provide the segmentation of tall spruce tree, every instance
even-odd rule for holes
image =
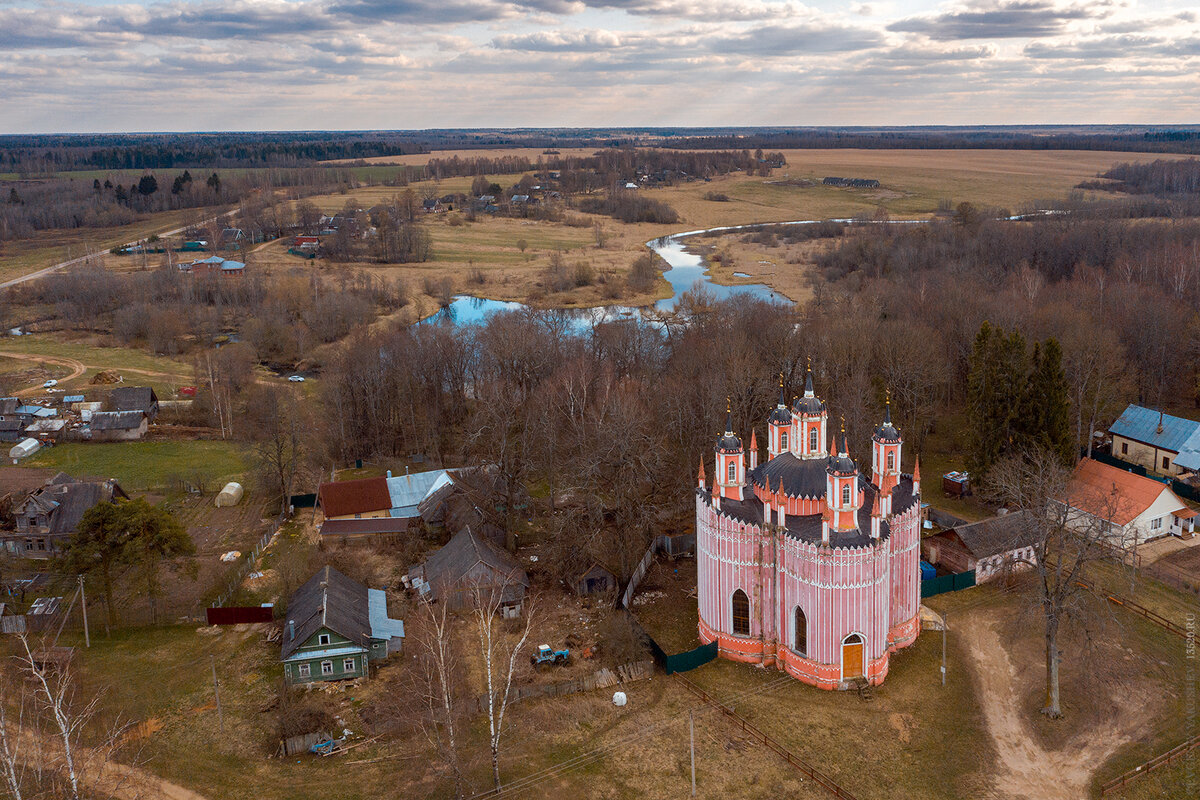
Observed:
[[[1074,462],[1074,448],[1070,431],[1070,407],[1067,383],[1062,364],[1062,350],[1056,339],[1050,338],[1042,345],[1035,344],[1032,361],[1017,423],[1019,434],[1018,439],[1023,447],[1043,449],[1053,454],[1066,467]]]
[[[976,338],[970,359],[967,392],[968,421],[970,436],[970,470],[984,474],[1014,443],[1028,376],[1027,371],[1026,342],[1019,331],[1007,332],[985,321]]]

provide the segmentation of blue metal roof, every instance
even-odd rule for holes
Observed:
[[[62,402],[66,403],[81,402],[85,402],[85,396],[81,394],[79,395],[67,395],[62,398]]]
[[[1181,467],[1192,470],[1200,469],[1200,422],[1170,415],[1131,403],[1109,429],[1110,435],[1126,437],[1165,450],[1177,453],[1175,463]],[[1160,418],[1162,428],[1159,432]]]
[[[402,620],[388,618],[386,593],[382,590],[374,589],[368,589],[368,615],[371,639],[388,640],[395,637],[405,638],[404,625]]]
[[[398,518],[413,518],[419,515],[418,505],[423,500],[446,484],[450,483],[451,479],[447,470],[442,469],[398,476],[389,476],[386,480],[392,506],[390,516]]]

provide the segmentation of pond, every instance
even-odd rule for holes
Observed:
[[[683,239],[707,231],[688,231],[648,242],[646,246],[656,252],[670,266],[662,274],[672,288],[672,296],[655,302],[653,309],[659,311],[670,311],[676,307],[682,294],[700,282],[711,295],[719,300],[742,294],[766,300],[783,301],[788,300],[764,284],[742,284],[730,286],[714,284],[701,256],[686,251]],[[459,294],[449,306],[426,320],[432,322],[444,322],[457,325],[478,324],[494,313],[523,309],[525,305],[519,302],[494,300]],[[577,320],[579,327],[585,327],[615,319],[640,317],[643,310],[650,310],[650,306],[609,305],[590,308],[562,310]],[[731,230],[735,228],[720,228],[712,230]]]

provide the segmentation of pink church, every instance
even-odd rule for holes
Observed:
[[[890,653],[914,643],[919,631],[919,463],[911,476],[900,472],[902,439],[891,421],[890,406],[872,438],[872,477],[863,476],[850,456],[844,430],[828,446],[828,408],[814,393],[810,371],[803,396],[788,409],[781,386],[779,403],[768,418],[768,460],[760,466],[755,434],[751,436],[749,460],[728,414],[725,433],[716,442],[716,481],[709,491],[701,462],[696,509],[699,633],[703,643],[718,642],[720,657],[777,668],[802,681],[826,689],[847,689],[863,681],[879,685],[887,675]]]

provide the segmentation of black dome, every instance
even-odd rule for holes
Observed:
[[[901,439],[900,434],[896,428],[888,421],[882,424],[875,430],[874,437],[877,441],[892,442],[897,442]]]
[[[716,448],[719,452],[728,453],[735,453],[742,450],[742,443],[740,438],[734,434],[728,432],[717,440]]]
[[[793,405],[793,409],[796,413],[814,415],[822,413],[825,409],[825,405],[820,399],[814,396],[805,396],[797,399]]]
[[[842,475],[852,475],[858,470],[853,460],[848,456],[837,456],[829,459],[828,470],[830,473]]]
[[[790,425],[792,421],[792,416],[790,411],[786,407],[778,406],[774,408],[769,416],[769,423],[779,425]]]

